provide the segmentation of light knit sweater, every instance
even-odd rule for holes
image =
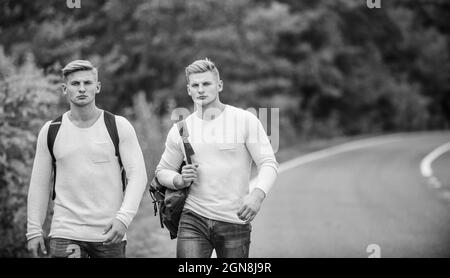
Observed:
[[[203,120],[193,113],[186,118],[186,123],[189,134],[189,140],[196,154],[192,156],[192,163],[199,164],[198,170],[198,178],[192,185],[186,202],[185,207],[203,216],[211,219],[233,223],[243,224],[236,214],[241,206],[243,197],[249,193],[249,184],[252,161],[254,161],[259,171],[256,186],[267,194],[272,186],[277,174],[278,164],[275,158],[274,153],[266,133],[261,123],[256,116],[249,112],[226,104],[224,111],[214,120]],[[181,137],[175,124],[169,132],[166,141],[165,150],[155,172],[159,181],[169,188],[175,188],[173,180],[184,157],[184,151]]]
[[[54,212],[49,236],[96,242],[103,241],[107,238],[103,233],[105,226],[116,217],[128,228],[138,209],[147,181],[144,159],[133,127],[124,117],[115,116],[118,133],[120,139],[119,148],[122,161],[127,174],[128,182],[125,193],[123,191],[118,160],[115,154],[115,149],[104,122],[104,111],[93,125],[87,128],[80,128],[76,126],[69,120],[67,112],[62,116],[62,124],[56,137],[53,150],[56,160],[56,197],[54,201]],[[31,178],[28,196],[27,240],[43,234],[42,226],[45,218],[52,185],[51,181],[52,171],[51,156],[47,146],[47,135],[50,122],[47,122],[40,131],[38,138],[35,158]]]

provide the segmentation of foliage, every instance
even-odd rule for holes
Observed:
[[[24,256],[26,225],[26,197],[36,144],[36,135],[44,120],[51,118],[50,107],[55,105],[58,100],[55,93],[55,81],[53,76],[46,76],[36,66],[31,55],[27,57],[22,65],[16,65],[13,59],[7,57],[0,47],[0,104],[0,159],[0,239],[0,257]]]
[[[168,116],[170,105],[189,107],[190,102],[185,93],[184,67],[195,59],[210,57],[219,67],[226,87],[221,97],[224,101],[242,107],[273,107],[273,103],[284,104],[281,108],[285,131],[293,129],[299,133],[322,136],[357,133],[446,127],[450,121],[450,87],[449,22],[450,6],[440,1],[385,1],[382,9],[368,9],[364,1],[339,1],[245,0],[241,1],[185,0],[81,1],[82,9],[69,9],[62,2],[37,0],[32,3],[6,0],[2,2],[1,20],[2,36],[0,43],[4,44],[7,52],[18,57],[30,50],[37,58],[37,64],[50,72],[56,72],[62,65],[75,58],[91,58],[99,67],[104,93],[99,95],[99,103],[106,108],[117,111],[133,107],[134,94],[144,92],[158,116]],[[292,99],[287,103],[279,99]]]

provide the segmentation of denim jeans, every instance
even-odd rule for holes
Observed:
[[[101,242],[89,242],[73,240],[62,238],[51,238],[49,243],[50,247],[50,256],[53,258],[121,258],[125,258],[125,253],[126,241],[121,241],[123,242],[117,244],[105,245]]]
[[[201,216],[190,210],[184,209],[181,216],[177,238],[177,258],[210,258],[214,248],[218,258],[248,258],[250,241],[251,228],[251,224],[237,224],[214,220]]]

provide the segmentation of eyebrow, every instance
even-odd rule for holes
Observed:
[[[207,83],[211,83],[213,82],[208,80],[206,81],[194,81],[190,84],[193,85],[194,85],[202,83],[203,84]]]
[[[89,80],[73,80],[69,82],[72,83],[78,83],[82,82],[87,83],[92,83],[90,82],[94,83],[94,81],[92,80],[87,79]]]

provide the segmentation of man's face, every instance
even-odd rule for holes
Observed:
[[[100,82],[98,82],[95,75],[93,71],[89,70],[82,71],[77,71],[70,74],[67,77],[66,83],[63,83],[63,90],[64,94],[68,95],[70,102],[77,106],[82,107],[87,105],[91,103],[95,100],[95,95],[100,92]]]
[[[190,74],[189,79],[189,84],[187,85],[188,93],[191,97],[194,103],[204,106],[214,102],[218,99],[218,93],[222,91],[223,87],[223,83],[222,80],[218,80],[218,78],[213,72],[207,71],[208,72]]]

